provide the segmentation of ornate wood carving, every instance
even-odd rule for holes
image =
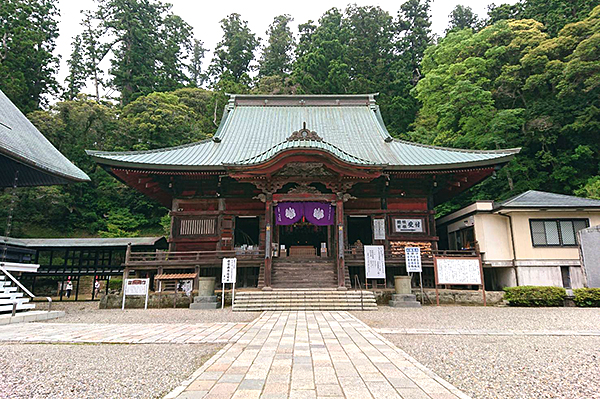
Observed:
[[[299,183],[297,187],[291,188],[288,192],[288,194],[321,194],[323,193],[316,188],[308,185],[310,183]]]
[[[307,140],[316,141],[323,141],[323,139],[314,131],[310,131],[310,130],[306,128],[306,122],[303,123],[303,128],[297,131],[293,132],[291,136],[286,140],[288,141]]]
[[[320,177],[318,178],[335,176],[337,175],[329,169],[325,167],[323,163],[307,162],[289,162],[273,175],[279,177],[285,177],[300,176],[304,178],[307,177]]]

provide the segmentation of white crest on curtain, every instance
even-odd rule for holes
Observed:
[[[296,217],[296,213],[294,209],[292,208],[287,208],[285,212],[285,214],[286,218],[291,219],[295,218]]]
[[[315,208],[313,212],[313,217],[318,220],[320,220],[324,218],[324,210],[321,208]]]

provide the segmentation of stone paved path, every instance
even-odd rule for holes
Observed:
[[[367,398],[444,399],[467,398],[469,397],[439,377],[347,312],[267,312],[247,326],[237,341],[228,344],[179,387],[165,397],[182,399],[253,398],[277,399],[292,398]]]
[[[472,335],[505,336],[600,336],[600,331],[578,330],[483,330],[461,329],[409,329],[387,328],[375,328],[374,330],[380,334],[416,335]]]
[[[167,343],[224,343],[237,341],[242,335],[242,331],[249,323],[220,323],[180,324],[87,324],[65,323],[19,323],[0,327],[0,342],[57,343],[130,343],[144,344]]]

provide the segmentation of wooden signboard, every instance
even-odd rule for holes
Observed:
[[[484,306],[486,305],[486,297],[484,285],[482,264],[480,257],[435,257],[434,258],[434,267],[436,291],[436,302],[439,306],[439,296],[438,285],[476,285],[481,286],[483,298]]]

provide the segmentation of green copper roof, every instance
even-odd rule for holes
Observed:
[[[221,169],[226,165],[260,163],[280,152],[289,149],[303,147],[317,148],[330,153],[344,161],[355,164],[385,165],[386,169],[405,170],[435,170],[494,165],[508,162],[520,149],[489,151],[460,150],[416,144],[392,138],[386,129],[373,95],[258,96],[246,95],[232,95],[218,130],[213,139],[177,147],[141,152],[88,152],[98,163],[115,166],[150,169],[189,170]],[[292,133],[301,129],[305,122],[308,129],[317,133],[324,141],[286,141]]]
[[[50,143],[9,99],[4,93],[0,90],[0,164],[5,175],[0,178],[0,187],[11,184],[16,168],[20,173],[18,185],[49,184],[66,183],[70,181],[89,181],[89,177],[73,164]]]

